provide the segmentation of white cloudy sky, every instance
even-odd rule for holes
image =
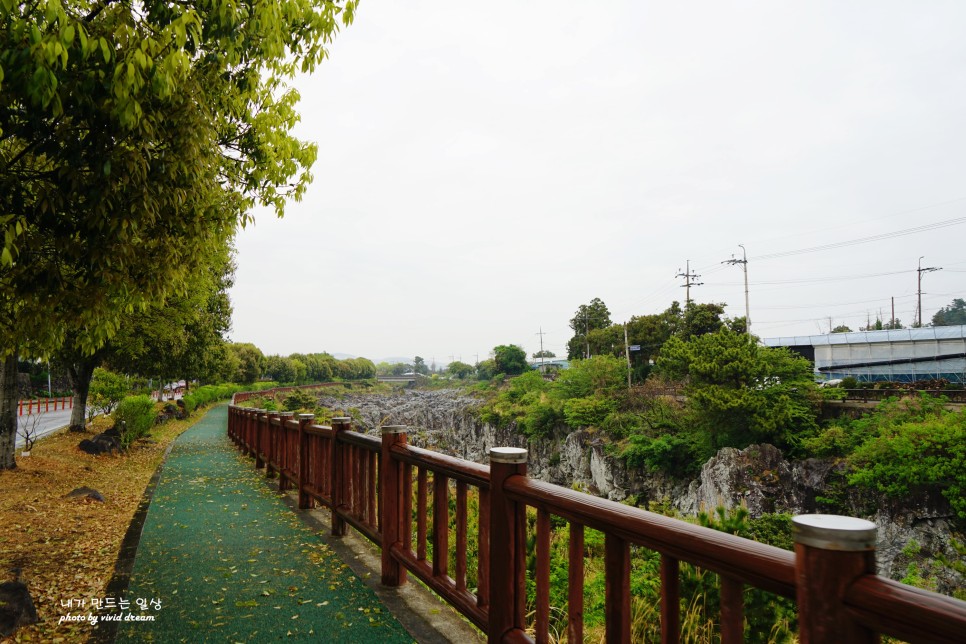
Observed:
[[[496,344],[518,343],[531,353],[539,348],[541,327],[546,347],[563,356],[574,311],[597,296],[609,306],[614,321],[661,311],[685,295],[679,274],[689,262],[704,284],[690,291],[697,302],[727,302],[729,316],[745,314],[741,267],[720,264],[747,248],[753,332],[763,337],[827,332],[831,322],[857,328],[881,313],[911,323],[916,310],[917,262],[944,270],[923,274],[924,320],[966,289],[966,2],[551,2],[491,0],[485,3],[363,0],[354,23],[337,37],[328,62],[295,83],[302,95],[299,135],[320,145],[314,182],[303,202],[291,205],[282,221],[263,211],[239,237],[232,340],[254,342],[267,353],[342,352],[374,358],[417,355],[440,362],[483,359]],[[875,241],[797,254],[786,253],[877,236]]]

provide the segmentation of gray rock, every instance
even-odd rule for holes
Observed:
[[[67,498],[82,498],[89,499],[103,503],[105,500],[102,494],[96,490],[85,486],[73,490],[64,496]]]

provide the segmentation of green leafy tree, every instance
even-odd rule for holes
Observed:
[[[852,329],[846,325],[839,325],[832,329],[830,333],[848,333],[852,332]]]
[[[475,370],[473,366],[460,361],[454,361],[448,365],[447,372],[455,378],[464,379],[473,374]]]
[[[495,364],[496,372],[508,375],[518,375],[523,373],[529,369],[526,352],[520,347],[516,345],[499,345],[493,349],[493,359]]]
[[[685,309],[683,315],[683,336],[687,338],[716,332],[725,325],[724,317],[725,303],[692,303],[690,307]],[[741,333],[745,332],[742,321],[736,331]]]
[[[574,335],[568,343],[568,359],[587,357],[588,345],[588,337],[591,331],[606,328],[611,326],[610,312],[604,302],[598,298],[594,298],[590,303],[580,306],[569,323]]]
[[[97,367],[94,371],[89,387],[88,414],[89,422],[98,413],[110,414],[126,395],[130,392],[131,386],[130,379],[126,376],[103,369]]]
[[[716,332],[694,337],[687,340],[672,336],[664,345],[656,365],[659,374],[667,378],[684,381],[688,407],[709,440],[709,447],[714,450],[728,446],[741,448],[757,442],[770,442],[781,448],[796,447],[801,439],[817,429],[817,390],[813,381],[811,364],[805,359],[784,348],[761,347],[753,337],[723,327]]]
[[[554,352],[547,350],[541,350],[532,354],[533,359],[548,358],[555,358],[556,356]]]
[[[249,343],[231,343],[228,348],[238,357],[238,370],[233,380],[240,383],[249,384],[256,382],[261,377],[263,367],[264,357],[260,349],[253,344]]]
[[[284,84],[296,71],[309,72],[324,58],[340,12],[345,23],[351,22],[356,1],[309,3],[299,0],[237,4],[226,0],[129,3],[82,0],[11,0],[0,4],[0,230],[0,359],[0,470],[14,467],[16,355],[50,355],[73,329],[77,347],[92,354],[119,330],[122,315],[183,289],[201,251],[231,235],[237,224],[247,222],[251,208],[259,203],[282,213],[286,200],[304,195],[317,150],[289,134],[297,121],[297,94]]]
[[[966,325],[966,300],[960,298],[956,298],[948,305],[942,308],[932,316],[932,326],[943,326]]]
[[[429,372],[429,368],[426,364],[423,358],[419,356],[415,356],[414,360],[413,369],[415,373],[423,375],[427,375]]]
[[[498,371],[495,359],[491,359],[480,361],[476,366],[476,372],[478,380],[489,380],[502,371]]]

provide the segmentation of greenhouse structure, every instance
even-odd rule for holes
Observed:
[[[772,347],[786,347],[806,357],[813,363],[817,381],[853,377],[860,381],[914,382],[919,380],[942,379],[957,383],[966,382],[966,326],[940,326],[908,329],[838,333],[823,335],[778,337],[761,340],[764,345]]]

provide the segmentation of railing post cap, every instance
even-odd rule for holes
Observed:
[[[815,514],[793,516],[792,523],[794,542],[824,550],[847,551],[866,551],[875,549],[877,533],[876,523],[859,518],[837,515]]]
[[[316,414],[312,413],[301,413],[297,415],[300,420],[305,419],[314,419]]]
[[[294,412],[288,411],[282,411],[277,414],[281,417],[283,417],[290,418],[294,416]]]
[[[495,447],[490,449],[489,453],[491,462],[515,464],[527,463],[528,452],[526,449],[511,447]]]
[[[382,435],[399,434],[406,434],[408,431],[408,426],[404,425],[386,425],[380,427]]]
[[[331,426],[342,425],[346,425],[351,424],[352,418],[347,416],[342,417],[333,417],[331,420]]]

